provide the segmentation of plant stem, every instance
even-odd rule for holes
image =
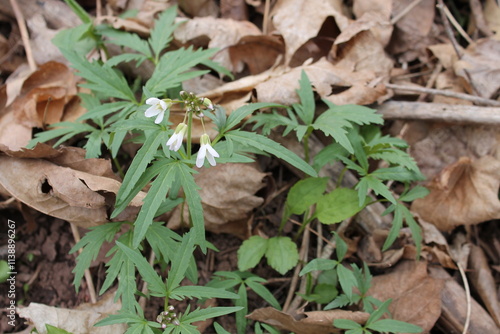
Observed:
[[[188,110],[188,121],[187,140],[187,149],[186,147],[188,159],[191,159],[191,151],[192,153],[191,147],[192,141],[191,136],[192,130],[193,112],[190,110]]]
[[[310,132],[306,133],[303,139],[303,145],[305,157],[305,161],[308,163],[310,163],[310,159],[309,144],[309,140]]]

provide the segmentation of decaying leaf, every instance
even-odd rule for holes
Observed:
[[[27,319],[30,324],[34,325],[38,332],[42,334],[47,333],[46,324],[60,328],[74,334],[99,334],[104,333],[115,334],[121,334],[125,332],[127,328],[127,324],[117,324],[101,327],[94,327],[94,324],[103,319],[108,315],[117,313],[121,307],[121,303],[114,300],[114,293],[107,293],[97,304],[81,304],[75,309],[67,309],[54,307],[32,302],[29,306],[17,308],[17,312],[21,318]]]
[[[72,148],[53,149],[49,146],[44,144],[38,144],[34,149],[15,152],[3,149],[5,154],[0,155],[0,184],[16,199],[41,212],[73,223],[78,226],[85,227],[95,226],[108,222],[108,211],[121,184],[112,173],[109,161],[101,159],[84,159],[85,154],[82,149]],[[124,215],[116,218],[118,219],[131,218],[142,204],[144,193],[140,193],[130,204],[136,209],[125,210]]]
[[[443,287],[443,281],[430,277],[427,273],[427,266],[425,262],[407,261],[403,261],[396,266],[394,270],[387,274],[383,275],[375,276],[372,281],[372,285],[367,294],[384,301],[390,298],[393,300],[389,307],[393,319],[403,321],[417,325],[423,328],[424,332],[428,332],[432,328],[439,317],[441,312],[441,299],[440,294]]]
[[[250,232],[247,221],[252,210],[263,203],[263,199],[254,195],[255,193],[264,186],[263,179],[266,175],[260,172],[253,166],[246,164],[223,164],[212,168],[200,170],[199,174],[195,176],[196,182],[200,188],[199,193],[201,197],[204,212],[205,224],[207,230],[217,233],[229,233],[244,239],[248,238]],[[168,223],[168,228],[178,228],[181,224],[181,208],[177,207]],[[187,206],[185,204],[183,213],[184,221],[188,220],[189,215]]]
[[[364,324],[368,320],[369,314],[357,311],[356,312],[343,310],[317,311],[300,313],[293,316],[287,313],[275,309],[271,307],[257,309],[247,316],[247,318],[257,321],[263,322],[273,326],[279,329],[293,332],[297,334],[304,334],[315,333],[319,334],[338,333],[343,332],[333,326],[333,321],[337,319],[348,319],[356,322],[360,324]]]
[[[457,226],[477,224],[492,219],[500,218],[500,202],[498,198],[498,191],[500,183],[500,161],[488,155],[474,161],[469,158],[462,158],[442,171],[428,186],[431,192],[426,198],[414,200],[411,208],[425,220],[434,224],[442,231],[449,231]]]

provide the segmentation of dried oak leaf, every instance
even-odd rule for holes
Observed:
[[[443,287],[443,281],[430,277],[427,273],[427,266],[425,262],[407,261],[403,261],[394,268],[394,270],[387,274],[374,277],[372,281],[372,285],[367,294],[383,301],[392,298],[392,302],[388,308],[394,319],[414,324],[423,328],[425,333],[430,331],[439,317],[441,312],[441,291]]]
[[[97,226],[108,222],[108,213],[121,184],[112,173],[109,161],[101,159],[84,159],[84,150],[75,148],[63,148],[56,150],[45,144],[38,144],[33,150],[13,151],[0,147],[3,152],[0,156],[0,184],[16,199],[41,212],[70,222],[81,227]],[[129,219],[134,216],[141,205],[145,194],[141,192],[131,203],[129,208],[115,219]]]
[[[455,163],[445,168],[428,186],[430,194],[424,198],[415,200],[412,205],[411,209],[419,214],[423,219],[434,224],[442,231],[449,231],[457,226],[477,224],[492,219],[500,218],[500,202],[498,198],[498,191],[500,184],[500,161],[491,156],[485,156],[475,161],[465,157],[461,158]]]
[[[363,325],[369,318],[369,313],[340,310],[318,311],[300,313],[294,316],[290,314],[277,310],[271,307],[257,309],[245,317],[274,326],[281,330],[291,331],[297,334],[305,334],[314,333],[318,334],[341,333],[341,330],[333,327],[333,321],[339,319],[349,319]]]
[[[42,304],[32,302],[29,306],[17,308],[17,312],[21,318],[27,319],[30,324],[34,325],[39,333],[43,334],[47,333],[46,324],[54,326],[75,334],[109,334],[120,334],[125,332],[128,327],[124,324],[118,324],[102,327],[95,327],[94,324],[111,314],[115,314],[121,309],[121,303],[114,300],[114,293],[107,293],[102,299],[95,304],[82,304],[76,309],[59,308]]]
[[[263,198],[255,196],[255,193],[265,185],[262,181],[266,174],[262,173],[252,166],[247,164],[225,164],[207,169],[203,169],[195,177],[196,183],[200,188],[199,193],[201,197],[204,212],[205,224],[207,230],[215,233],[227,233],[235,235],[243,239],[248,238],[250,232],[247,222],[249,216],[252,210],[263,203]],[[168,223],[168,228],[178,228],[181,224],[181,207],[179,206],[174,211],[171,218]],[[184,204],[184,212],[182,213],[185,221],[189,215],[187,206]]]

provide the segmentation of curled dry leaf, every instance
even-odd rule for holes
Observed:
[[[495,281],[488,264],[488,260],[482,249],[479,246],[471,245],[471,253],[470,253],[468,270],[470,282],[480,296],[483,303],[498,326],[500,327],[500,308]]]
[[[293,332],[297,334],[304,334],[315,333],[319,334],[338,333],[343,332],[339,329],[333,327],[333,321],[339,319],[348,319],[356,322],[360,324],[365,324],[369,317],[369,313],[340,310],[318,311],[300,313],[295,316],[289,314],[270,307],[265,308],[257,309],[247,316],[247,318],[269,324],[279,329]]]
[[[16,199],[41,212],[70,222],[81,227],[87,227],[99,225],[108,222],[108,212],[114,200],[114,196],[118,191],[121,184],[112,173],[109,161],[101,159],[84,159],[85,153],[80,149],[72,148],[56,150],[47,145],[38,144],[34,149],[16,152],[4,150],[6,154],[0,155],[0,167],[3,172],[0,175],[0,184]],[[145,194],[141,193],[131,202],[130,207],[116,219],[129,219],[134,216],[141,205]]]
[[[114,293],[107,293],[100,301],[95,304],[82,304],[76,309],[59,308],[31,302],[29,306],[17,308],[17,312],[21,318],[25,319],[37,329],[38,333],[44,334],[47,333],[46,324],[51,325],[75,334],[109,334],[119,334],[124,333],[127,329],[127,324],[117,324],[101,327],[94,327],[94,324],[111,314],[115,314],[121,309],[121,303],[114,300]]]
[[[394,268],[394,270],[387,274],[374,277],[372,281],[372,285],[367,294],[376,298],[382,301],[392,298],[392,302],[388,308],[394,319],[414,324],[423,328],[425,333],[430,331],[439,317],[441,312],[441,299],[440,295],[444,284],[441,280],[430,277],[427,273],[427,266],[425,262],[407,261],[403,261]]]
[[[376,22],[377,24],[373,25],[370,30],[378,41],[385,47],[389,42],[393,31],[393,27],[389,21],[391,17],[392,5],[392,0],[381,1],[362,0],[358,0],[353,2],[353,12],[357,18],[361,18],[366,15],[372,18],[368,21]]]
[[[473,161],[469,158],[462,158],[442,171],[428,186],[430,194],[424,198],[415,200],[412,205],[412,210],[418,213],[423,219],[434,224],[442,231],[449,231],[457,226],[477,224],[487,220],[500,218],[500,202],[498,198],[498,191],[500,183],[500,161],[490,156],[486,156]]]
[[[252,210],[264,202],[262,198],[255,196],[255,193],[265,185],[262,181],[266,174],[260,172],[253,166],[246,164],[224,164],[211,168],[204,168],[195,177],[197,185],[202,189],[198,190],[201,197],[204,212],[205,224],[207,230],[215,233],[227,233],[235,235],[243,239],[248,238],[250,231],[247,221]],[[171,218],[168,223],[168,228],[178,228],[181,224],[181,208],[179,205],[175,210]],[[184,210],[183,215],[185,221],[189,215],[187,205],[184,205]]]

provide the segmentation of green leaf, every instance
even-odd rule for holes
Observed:
[[[268,247],[268,240],[256,235],[251,237],[243,242],[239,249],[237,253],[238,257],[238,268],[241,272],[255,267],[260,261],[266,252]]]
[[[286,204],[292,214],[302,214],[312,205],[317,203],[322,197],[324,192],[325,192],[328,181],[328,178],[324,177],[322,178],[307,178],[303,180],[298,181],[294,186],[292,186],[287,196]]]
[[[108,326],[116,324],[125,323],[130,323],[128,324],[136,323],[140,323],[144,322],[144,319],[138,315],[134,313],[125,311],[122,311],[118,314],[113,314],[109,315],[104,319],[96,323],[94,326],[99,327],[104,326]]]
[[[381,332],[402,333],[419,333],[424,332],[422,328],[418,326],[401,321],[390,319],[382,319],[368,325],[367,328],[377,331]]]
[[[411,202],[415,200],[415,199],[422,198],[428,195],[430,192],[428,189],[422,186],[416,186],[406,193],[400,196],[399,200],[402,201],[407,202]]]
[[[90,109],[76,120],[81,121],[97,118],[102,118],[112,113],[122,110],[131,105],[136,106],[127,101],[120,101],[118,102],[104,103],[104,104],[96,106]]]
[[[116,56],[111,57],[106,63],[108,66],[113,67],[118,65],[124,62],[134,62],[137,64],[134,66],[138,67],[145,61],[148,59],[145,55],[139,54],[127,53],[123,53]]]
[[[136,34],[118,30],[110,28],[100,30],[100,33],[109,38],[109,42],[120,46],[127,47],[136,51],[149,58],[152,58],[152,54],[148,42],[142,39]]]
[[[224,289],[210,287],[204,286],[179,286],[172,290],[169,297],[180,300],[184,300],[186,297],[191,298],[210,298],[233,299],[238,299],[239,297],[238,295],[232,292],[227,291]]]
[[[159,146],[164,139],[164,131],[156,131],[147,137],[146,141],[142,147],[137,152],[126,174],[116,197],[116,206],[121,206],[144,172],[156,153]],[[120,212],[115,209],[111,217],[113,218],[117,216]]]
[[[244,284],[241,284],[239,287],[237,292],[239,297],[240,298],[235,301],[235,305],[243,308],[235,314],[236,322],[237,334],[246,334],[247,320],[245,317],[248,313],[248,298],[246,288]]]
[[[376,321],[381,318],[384,314],[388,312],[388,307],[392,301],[392,299],[388,299],[379,306],[379,308],[372,313],[366,323],[366,326],[368,326]]]
[[[52,147],[56,147],[65,141],[79,134],[88,132],[92,132],[96,130],[95,128],[87,124],[72,122],[59,122],[51,125],[50,130],[42,132],[36,134],[34,139],[33,139],[28,143],[27,148],[31,148],[35,147],[37,143],[42,142],[46,142],[55,138],[61,137]]]
[[[302,276],[308,273],[313,271],[317,271],[330,270],[336,267],[338,262],[333,260],[328,259],[316,258],[308,263],[304,268],[300,271],[299,276]]]
[[[46,330],[47,330],[47,334],[73,334],[63,329],[59,328],[56,327],[49,324],[45,324]]]
[[[347,329],[356,329],[361,328],[361,325],[352,320],[346,319],[335,319],[333,323],[333,325],[337,328],[349,330]]]
[[[197,309],[192,312],[188,314],[183,315],[180,320],[184,323],[192,323],[198,321],[203,321],[210,318],[213,318],[236,312],[242,309],[241,307],[209,307],[202,309]]]
[[[392,226],[382,248],[383,251],[387,250],[394,242],[399,235],[399,233],[402,227],[403,221],[403,215],[402,208],[404,205],[397,203],[398,204],[394,205],[395,208],[393,217]]]
[[[77,74],[88,81],[80,86],[85,87],[108,96],[130,101],[135,103],[136,101],[135,97],[123,75],[109,66],[105,64],[100,65],[95,61],[91,63],[71,50],[62,50],[63,55],[70,61],[72,67],[79,71]]]
[[[175,19],[177,15],[177,6],[171,6],[166,10],[161,13],[158,18],[154,23],[154,27],[151,31],[150,34],[149,42],[156,58],[158,58],[162,50],[166,48],[172,39],[172,34],[179,24],[175,24]]]
[[[90,227],[89,230],[79,242],[73,246],[69,253],[71,254],[82,248],[82,252],[78,256],[76,260],[76,265],[72,272],[75,274],[73,282],[77,292],[80,286],[81,280],[83,278],[85,270],[90,267],[90,264],[96,259],[102,245],[105,241],[110,242],[120,229],[122,224],[121,222],[114,222],[94,227]]]
[[[356,285],[356,280],[354,276],[353,272],[346,268],[342,265],[338,265],[340,266],[337,266],[337,272],[339,280],[339,282],[341,286],[343,291],[349,299],[350,300],[352,300],[352,294],[353,294],[352,290]]]
[[[337,260],[339,264],[344,258],[346,254],[348,249],[348,245],[347,244],[341,237],[338,233],[334,232],[333,232],[335,236],[336,247],[335,251],[336,249]]]
[[[278,126],[286,126],[282,136],[286,136],[291,130],[296,130],[299,126],[299,125],[294,115],[289,111],[291,109],[287,108],[290,118],[284,116],[275,111],[271,113],[260,113],[252,116],[248,122],[254,122],[253,130],[262,127],[262,131],[263,135],[269,135],[272,129]]]
[[[324,310],[327,310],[341,308],[350,304],[351,304],[351,301],[346,294],[341,294],[331,302],[324,307]]]
[[[321,197],[317,203],[316,210],[316,215],[319,221],[325,224],[331,224],[338,223],[353,216],[359,212],[370,202],[370,198],[366,195],[363,204],[359,206],[358,199],[358,192],[352,189],[346,188],[336,188],[335,190]]]
[[[132,249],[121,243],[117,241],[116,244],[124,253],[134,264],[138,270],[141,275],[142,279],[148,283],[148,288],[154,296],[161,297],[166,297],[166,289],[162,279],[156,272],[143,255],[136,249]]]
[[[348,152],[338,143],[334,143],[326,146],[314,156],[314,161],[313,165],[316,170],[319,170],[325,166],[326,164],[334,162],[339,160],[339,156],[346,157],[348,156]]]
[[[259,134],[236,130],[224,134],[225,136],[244,145],[251,146],[273,155],[285,161],[309,175],[315,177],[317,176],[316,171],[308,164],[294,153],[290,151],[281,145],[266,137]]]
[[[267,259],[270,266],[281,274],[283,275],[297,264],[299,257],[297,246],[289,237],[273,237],[268,239],[268,246],[265,255]]]
[[[167,280],[167,291],[170,292],[177,288],[184,277],[189,265],[189,261],[194,251],[194,239],[190,231],[183,236],[181,244],[178,248],[175,255],[172,259],[171,266]]]
[[[231,113],[228,117],[225,128],[221,132],[223,133],[228,131],[237,125],[247,117],[257,110],[262,108],[281,107],[285,107],[279,104],[273,103],[266,103],[254,103],[242,106]]]
[[[93,20],[90,16],[76,1],[77,0],[64,0],[65,2],[75,14],[79,17],[82,22],[88,24],[93,22]]]
[[[252,279],[252,276],[245,281],[245,284],[266,301],[273,307],[276,309],[281,310],[281,307],[279,303],[274,296],[266,287]]]
[[[422,243],[422,231],[420,227],[416,221],[415,220],[413,215],[406,207],[401,205],[402,207],[403,215],[407,224],[409,227],[412,233],[412,237],[415,243],[416,247],[417,255],[417,259],[420,255]]]
[[[368,192],[368,189],[372,189],[377,195],[381,195],[392,203],[396,205],[396,200],[386,185],[382,183],[379,179],[371,175],[367,175],[361,178],[361,179],[355,187],[356,190],[358,190],[358,194],[359,204],[362,205],[366,199],[366,196]]]
[[[172,257],[176,254],[176,250],[179,245],[178,241],[182,240],[180,236],[165,226],[164,223],[158,222],[154,222],[149,228],[146,234],[146,238],[149,244],[158,258],[162,258],[167,265],[170,262]]]
[[[300,89],[296,91],[299,96],[301,103],[300,105],[294,105],[294,109],[303,122],[307,125],[312,124],[314,118],[315,110],[315,103],[314,96],[310,80],[303,69],[301,73],[301,78],[299,81]]]
[[[417,180],[416,174],[414,172],[410,171],[405,168],[400,166],[395,166],[397,167],[382,168],[375,170],[371,175],[380,179],[381,180],[391,180],[403,182],[409,182]]]
[[[193,227],[193,237],[195,238],[195,242],[205,251],[205,229],[202,203],[198,190],[199,188],[196,183],[192,174],[195,171],[186,165],[181,163],[176,164],[177,173],[176,173],[184,191],[186,202],[188,206],[190,217]]]
[[[133,247],[137,248],[142,240],[143,240],[149,227],[152,223],[156,212],[164,200],[173,183],[179,176],[176,168],[173,167],[175,163],[165,165],[158,175],[156,179],[152,182],[151,187],[144,199],[144,203],[134,224],[134,230]]]
[[[220,325],[216,322],[214,322],[214,328],[217,334],[231,334],[231,333],[227,331]]]

